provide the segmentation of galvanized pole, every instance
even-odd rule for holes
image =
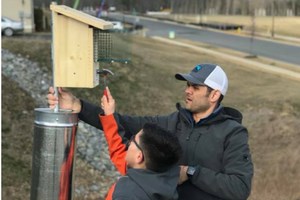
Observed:
[[[73,191],[74,169],[76,146],[76,135],[78,120],[78,114],[71,111],[73,110],[61,110],[58,105],[53,110],[48,108],[35,108],[34,134],[32,164],[31,198],[31,200],[73,200]],[[55,70],[53,58],[54,58],[54,53],[53,42],[52,45],[53,84],[55,88],[55,94],[58,98],[58,91],[55,83],[54,70]],[[53,31],[53,14],[52,12],[52,29]],[[55,37],[52,30],[52,39]]]
[[[77,113],[72,113],[71,111],[63,110],[56,112],[48,108],[37,108],[35,111],[34,140],[33,145],[32,168],[31,196],[31,200],[72,200],[73,176],[75,158],[76,142],[76,134],[78,119]]]
[[[58,91],[58,89],[55,84],[55,69],[54,54],[55,53],[54,50],[53,43],[54,39],[55,35],[54,37],[53,25],[54,19],[53,20],[54,16],[54,12],[52,10],[52,16],[51,14],[52,20],[51,19],[52,26],[51,24],[52,32],[52,38],[51,49],[52,63],[53,83],[54,88],[55,92],[55,96],[57,97],[59,96]],[[59,103],[55,105],[54,111],[57,112],[59,111]],[[57,4],[56,2],[52,2],[52,4]]]

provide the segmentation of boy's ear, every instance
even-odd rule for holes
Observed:
[[[144,156],[142,152],[140,151],[139,151],[136,156],[136,161],[138,164],[142,164],[144,161]]]

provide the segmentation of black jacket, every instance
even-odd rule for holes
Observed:
[[[206,119],[197,124],[194,123],[191,113],[177,104],[177,111],[168,115],[162,116],[131,116],[116,114],[115,116],[125,129],[126,137],[130,138],[131,135],[137,133],[146,122],[154,122],[167,129],[177,134],[183,149],[183,155],[179,165],[197,166],[198,168],[193,177],[178,187],[179,199],[186,200],[212,200],[221,199],[244,200],[250,195],[253,172],[253,167],[248,142],[248,132],[246,128],[241,125],[242,117],[240,112],[232,108],[223,107]],[[82,101],[82,109],[78,117],[87,123],[96,127],[102,129],[101,125],[98,120],[98,114],[103,112],[100,107]]]
[[[126,176],[121,177],[116,184],[113,195],[114,200],[178,200],[178,194],[175,187],[171,187],[172,185],[176,185],[178,181],[179,168],[176,166],[172,168],[172,169],[162,173],[156,173],[148,170],[140,169],[128,169]]]

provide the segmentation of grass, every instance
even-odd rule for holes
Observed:
[[[2,199],[12,199],[16,200],[29,199],[31,175],[31,160],[32,146],[33,124],[33,118],[34,100],[24,91],[20,89],[16,83],[8,79],[4,76],[2,76],[2,132],[1,136],[2,142],[2,153],[1,157],[2,161]]]
[[[123,53],[131,58],[131,63],[125,64],[115,63],[105,66],[114,72],[115,76],[111,78],[109,86],[117,103],[117,110],[122,113],[136,115],[141,114],[146,115],[165,114],[175,111],[175,102],[182,102],[185,83],[174,79],[174,74],[178,72],[188,72],[198,63],[217,63],[222,66],[229,76],[229,90],[223,105],[237,107],[244,114],[244,125],[249,129],[249,141],[255,168],[255,172],[250,200],[298,200],[300,196],[299,186],[300,182],[300,160],[299,156],[300,150],[299,123],[300,103],[299,82],[287,79],[283,77],[251,69],[240,64],[229,61],[181,47],[164,44],[152,39],[136,36],[130,39],[130,48],[125,48]],[[31,154],[30,150],[22,151],[20,147],[27,149],[32,148],[30,143],[32,130],[32,111],[34,106],[33,101],[25,92],[19,89],[8,79],[2,76],[2,95],[4,99],[2,107],[2,127],[6,127],[2,132],[2,155],[2,160],[4,172],[2,177],[3,183],[2,190],[4,197],[11,197],[11,191],[17,191],[22,194],[28,193],[28,187],[30,180],[28,173]],[[48,57],[50,45],[38,40],[24,40],[3,38],[2,47],[29,57],[36,61],[44,64],[51,71]],[[102,85],[92,89],[71,89],[77,96],[98,104],[102,89]],[[6,169],[14,168],[16,164],[25,170],[18,170],[25,174],[23,179],[19,179]],[[90,183],[94,183],[97,177],[80,175],[76,182],[81,182],[83,178]],[[28,114],[25,121],[21,111],[26,108]],[[9,100],[12,94],[20,100],[13,102]],[[94,199],[102,199],[103,195],[98,194]],[[84,196],[76,196],[75,199],[84,199]],[[15,135],[22,137],[17,139]],[[19,164],[21,161],[27,164]],[[41,58],[36,58],[38,54]],[[12,160],[10,155],[14,155]],[[11,179],[15,179],[12,183]]]
[[[295,28],[295,27],[300,26],[300,17],[283,17],[275,16],[274,19],[274,27],[272,24],[272,20],[273,20],[271,16],[267,16],[263,17],[261,16],[257,16],[254,18],[255,26],[255,31],[262,33],[264,33],[270,36],[271,35],[272,27],[274,28],[274,33],[280,35],[284,35],[296,37],[300,37],[300,30]],[[237,16],[239,17],[233,16],[235,17],[229,16],[209,16],[208,15],[207,20],[208,21],[214,22],[214,21],[226,23],[231,22],[229,23],[239,24],[243,25],[247,31],[251,31],[252,30],[253,22],[251,16]]]
[[[300,26],[300,16],[295,17],[289,16],[291,17],[275,16],[274,19],[274,26],[272,16],[256,16],[253,21],[252,18],[251,16],[242,16],[220,15],[205,15],[200,17],[199,15],[187,15],[181,16],[179,15],[175,16],[169,15],[171,16],[159,16],[162,17],[169,17],[170,19],[174,19],[185,22],[200,23],[198,22],[209,23],[227,23],[239,25],[243,25],[245,31],[251,32],[253,29],[253,22],[255,22],[255,32],[260,33],[270,36],[273,29],[274,29],[274,33],[278,35],[282,35],[300,38],[300,29],[295,28]]]

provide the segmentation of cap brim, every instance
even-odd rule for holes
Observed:
[[[177,73],[179,74],[175,74],[175,78],[179,80],[186,81],[188,81],[195,84],[204,84],[189,74],[183,74]]]

